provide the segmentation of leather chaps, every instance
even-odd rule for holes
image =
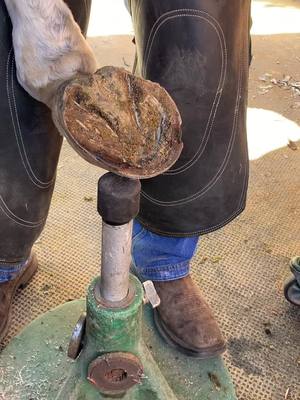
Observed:
[[[21,88],[16,78],[16,71],[12,41],[12,27],[4,1],[0,0],[0,77],[0,113],[1,117],[0,132],[0,263],[12,263],[22,261],[27,258],[34,242],[42,231],[46,221],[55,181],[56,168],[61,147],[62,140],[52,122],[50,110],[45,106],[32,98]],[[89,0],[80,1],[74,0],[67,1],[84,33],[87,29],[91,3]]]
[[[164,235],[177,236],[192,236],[216,230],[234,219],[245,207],[248,178],[248,158],[246,132],[246,119],[249,53],[250,0],[160,0],[131,0],[130,4],[135,34],[137,57],[137,73],[147,79],[158,82],[169,92],[177,104],[183,120],[183,137],[184,147],[181,157],[171,170],[158,177],[142,182],[141,210],[139,216],[140,222],[150,230]]]

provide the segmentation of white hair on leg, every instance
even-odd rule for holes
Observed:
[[[38,100],[50,105],[57,86],[63,81],[71,78],[78,73],[93,73],[96,69],[96,60],[90,47],[82,34],[78,25],[75,21],[70,10],[63,0],[4,0],[11,18],[13,27],[13,39],[18,81],[30,95]]]

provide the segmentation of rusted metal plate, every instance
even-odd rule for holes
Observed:
[[[114,353],[106,354],[97,358],[90,364],[88,372],[88,380],[100,390],[100,392],[110,394],[120,394],[125,392],[136,384],[141,383],[141,379],[143,375],[143,367],[138,357],[130,353],[118,352]]]

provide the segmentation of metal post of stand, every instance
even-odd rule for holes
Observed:
[[[131,258],[132,221],[138,213],[141,186],[139,180],[122,177],[112,173],[107,173],[100,178],[98,185],[98,211],[102,218],[102,253],[101,270],[100,295],[105,301],[113,303],[119,303],[127,297],[129,288],[129,273]]]

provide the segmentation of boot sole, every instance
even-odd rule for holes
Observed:
[[[168,344],[172,347],[177,350],[181,353],[187,356],[196,358],[201,359],[207,359],[214,358],[220,355],[225,352],[226,348],[226,344],[225,343],[219,346],[213,347],[207,350],[198,350],[189,348],[184,345],[184,343],[171,332],[161,319],[157,310],[154,310],[154,322],[157,329],[161,336],[165,341]]]
[[[11,301],[10,306],[8,312],[8,316],[7,321],[3,330],[0,336],[0,344],[6,336],[10,326],[12,317],[11,314],[13,299],[18,289],[24,289],[29,283],[37,271],[38,266],[38,262],[35,254],[33,253],[30,258],[32,259],[29,261],[30,265],[26,268],[22,275],[20,276],[19,281],[15,288],[13,292]]]

